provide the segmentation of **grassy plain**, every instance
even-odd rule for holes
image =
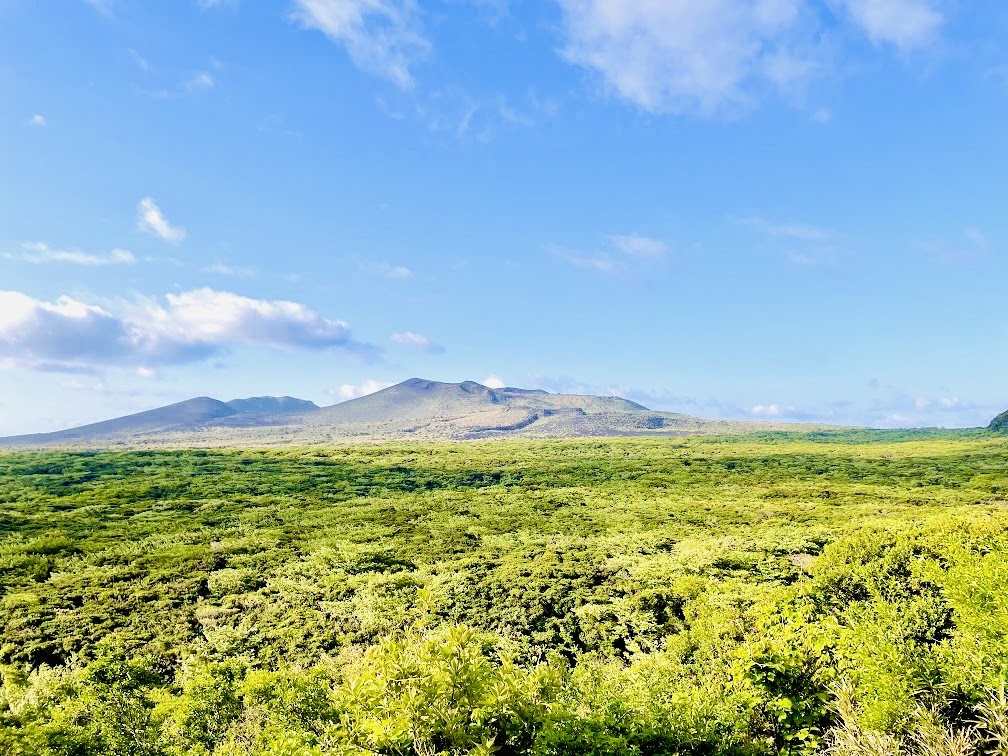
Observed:
[[[799,435],[370,445],[293,449],[14,453],[0,456],[0,751],[36,754],[424,754],[428,753],[675,754],[807,752],[965,754],[1008,745],[1008,706],[996,696],[1008,670],[1008,439],[984,432],[890,434],[856,431]]]

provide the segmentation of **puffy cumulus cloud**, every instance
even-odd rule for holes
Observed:
[[[936,36],[944,20],[939,4],[933,0],[841,0],[836,4],[841,6],[872,41],[877,44],[891,44],[904,51],[919,47],[932,41]]]
[[[47,124],[47,120],[43,115],[39,114],[34,114],[29,121],[30,125],[38,127],[45,127]]]
[[[766,420],[778,420],[790,422],[831,422],[835,420],[836,414],[835,409],[827,407],[812,411],[803,410],[795,407],[776,404],[760,404],[749,408],[750,417]]]
[[[808,75],[813,64],[810,52],[801,46],[799,32],[804,26],[805,6],[800,0],[558,0],[564,14],[567,40],[562,54],[570,61],[596,71],[615,93],[647,110],[675,112],[698,111],[708,113],[749,102],[753,90],[766,85],[783,86]]]
[[[278,350],[338,348],[355,357],[370,357],[377,348],[354,340],[347,322],[327,319],[300,303],[280,300],[261,300],[204,288],[165,296],[164,303],[155,299],[143,299],[124,305],[121,316],[65,296],[53,303],[37,300],[17,291],[0,292],[0,356],[22,367],[44,370],[75,370],[112,365],[137,365],[150,370],[152,365],[178,363],[199,360],[239,345],[271,347]]]
[[[421,334],[410,331],[404,331],[391,334],[390,339],[396,343],[413,347],[422,351],[433,353],[441,353],[445,351],[444,347]]]
[[[139,230],[156,236],[166,241],[176,243],[182,241],[186,235],[186,229],[171,224],[153,198],[145,196],[137,205],[137,226]]]
[[[937,0],[829,0],[825,8],[809,0],[567,0],[558,0],[563,13],[565,42],[561,52],[568,61],[598,73],[610,91],[648,111],[709,114],[749,106],[766,93],[800,94],[808,83],[829,69],[825,42],[837,20],[877,44],[893,45],[903,51],[923,46],[935,38],[944,20]]]
[[[54,249],[41,242],[22,243],[22,252],[18,254],[5,254],[5,258],[20,259],[34,264],[53,263],[64,263],[93,266],[116,264],[132,264],[136,262],[136,258],[130,251],[123,249],[114,249],[106,254],[97,254],[84,252],[80,250],[66,250]]]
[[[338,347],[354,350],[362,346],[353,341],[349,325],[344,321],[328,320],[300,303],[281,300],[258,300],[231,293],[202,288],[178,294],[166,294],[167,308],[152,300],[146,300],[133,309],[133,315],[146,331],[150,341],[168,355],[175,346],[183,352],[192,349],[213,351],[219,348],[237,344],[262,345],[283,349],[296,348],[325,348]]]
[[[753,406],[750,410],[750,414],[759,417],[779,417],[785,413],[786,409],[777,404],[761,404]]]
[[[401,88],[408,89],[414,84],[410,68],[429,53],[430,44],[423,34],[416,0],[295,0],[294,19],[306,27],[320,31],[334,42],[344,47],[354,64],[361,69],[389,80]]]
[[[88,305],[66,296],[61,297],[55,302],[40,301],[16,291],[0,291],[0,356],[47,370],[64,363],[71,367],[77,364],[118,362],[127,357],[136,347],[136,335],[128,324],[100,307]]]
[[[368,378],[359,384],[343,384],[327,392],[338,401],[344,401],[357,398],[371,394],[394,385],[390,382],[383,382],[372,378]]]
[[[481,383],[491,389],[501,389],[506,387],[505,383],[499,376],[492,374],[484,378]]]

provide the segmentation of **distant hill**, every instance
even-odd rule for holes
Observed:
[[[221,402],[208,396],[103,422],[57,432],[0,439],[3,446],[32,446],[55,445],[84,446],[139,445],[197,446],[310,444],[353,440],[523,438],[659,435],[745,432],[794,428],[783,424],[707,420],[678,413],[655,411],[622,397],[548,393],[542,390],[509,387],[496,389],[475,382],[447,383],[414,378],[366,396],[322,408],[309,401],[287,397],[257,397]]]
[[[1008,410],[1007,412],[1002,413],[993,419],[988,427],[989,430],[1002,433],[1008,433]]]
[[[319,408],[313,402],[289,397],[256,397],[225,402],[204,396],[118,418],[54,432],[0,438],[0,445],[63,445],[86,444],[105,441],[120,441],[137,437],[150,438],[163,434],[184,432],[230,419],[240,424],[261,422],[267,417],[286,412],[305,411]]]

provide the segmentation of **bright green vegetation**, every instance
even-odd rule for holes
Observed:
[[[1008,438],[980,432],[896,436],[874,433],[375,446],[299,450],[18,453],[0,457],[0,752],[34,754],[557,754],[764,754],[832,749],[840,754],[968,754],[1008,747],[1008,703],[997,693],[1008,673]]]
[[[1008,433],[1008,411],[1000,414],[992,420],[989,426],[989,430],[1004,433]]]

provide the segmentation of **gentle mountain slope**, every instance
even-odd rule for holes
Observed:
[[[226,403],[210,397],[198,397],[174,404],[114,419],[54,432],[0,438],[0,444],[15,445],[58,444],[82,444],[133,440],[137,438],[151,440],[162,434],[185,432],[211,425],[230,423],[242,426],[257,425],[269,422],[271,418],[284,413],[301,412],[319,409],[313,402],[289,397],[257,397],[233,400]]]
[[[225,403],[209,397],[198,397],[174,404],[126,416],[56,432],[35,434],[0,439],[2,443],[28,444],[39,443],[73,443],[143,433],[147,434],[178,429],[233,415],[237,412]]]
[[[188,446],[287,445],[373,439],[422,439],[533,438],[598,436],[675,435],[742,432],[796,427],[778,424],[706,420],[676,413],[653,411],[637,403],[615,396],[568,395],[516,388],[494,389],[475,382],[447,383],[414,378],[367,396],[320,409],[309,401],[285,397],[257,397],[223,402],[205,397],[109,421],[53,433],[0,439],[0,445],[51,445],[104,446],[115,444]]]

